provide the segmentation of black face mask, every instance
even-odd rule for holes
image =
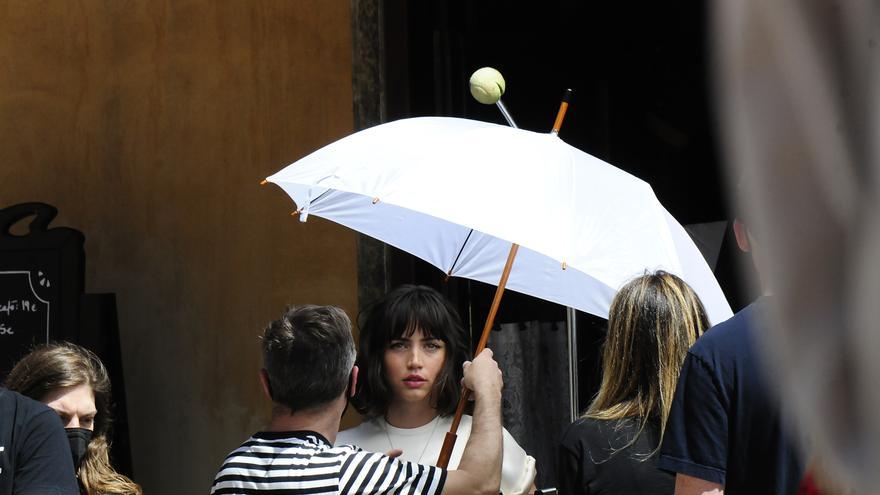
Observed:
[[[83,458],[87,450],[88,445],[92,438],[93,434],[92,430],[81,428],[66,428],[65,430],[68,438],[75,468],[78,469]]]

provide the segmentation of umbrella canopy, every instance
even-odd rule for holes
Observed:
[[[520,246],[506,288],[607,318],[613,295],[623,284],[649,270],[663,269],[687,281],[701,298],[713,323],[725,320],[733,314],[717,282],[701,254],[679,223],[664,209],[647,183],[560,140],[557,136],[459,118],[425,117],[399,120],[360,131],[320,149],[266,179],[282,188],[296,202],[302,222],[312,215],[323,217],[385,242],[429,262],[448,274],[497,285],[512,242]]]

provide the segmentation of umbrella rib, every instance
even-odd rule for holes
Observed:
[[[319,200],[332,191],[331,189],[328,189],[313,199],[309,199],[307,204],[305,206],[301,206],[297,205],[298,206],[297,210],[290,214],[295,215],[305,212],[304,215],[307,215],[308,210]],[[303,216],[303,222],[305,217]]]
[[[447,273],[447,279],[452,276],[452,273],[455,266],[463,252],[464,248],[469,240],[474,230],[471,228],[459,251]]]
[[[328,189],[313,199],[309,200],[309,205],[307,206],[311,206],[316,202],[334,190],[328,188]]]

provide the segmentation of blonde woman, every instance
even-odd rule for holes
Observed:
[[[116,472],[109,463],[109,442],[108,435],[111,423],[110,408],[111,401],[110,382],[106,369],[97,356],[82,347],[67,343],[41,345],[19,361],[7,377],[4,384],[7,388],[44,403],[57,412],[67,432],[81,493],[88,495],[142,495],[142,489],[126,477]]]
[[[603,377],[598,394],[583,416],[566,429],[558,451],[558,486],[560,493],[615,494],[672,494],[674,490],[674,475],[660,470],[655,466],[655,458],[663,437],[664,429],[681,367],[689,348],[709,325],[702,303],[690,287],[678,277],[661,270],[638,278],[625,285],[614,298],[609,312],[608,331],[603,351]]]

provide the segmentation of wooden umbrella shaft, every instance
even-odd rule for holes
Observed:
[[[478,356],[486,346],[502,297],[509,275],[519,247],[517,243],[512,245],[506,262],[480,339],[474,354],[474,357]],[[447,433],[436,465],[442,468],[447,468],[457,437],[456,433],[466,406],[470,394],[470,390],[463,388],[459,402],[457,406],[451,427]]]

